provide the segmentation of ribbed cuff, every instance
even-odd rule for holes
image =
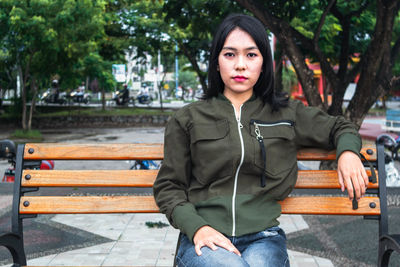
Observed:
[[[186,203],[186,204],[175,207],[172,214],[172,218],[175,225],[193,242],[193,237],[197,230],[203,226],[208,225],[208,223],[200,216],[198,214],[194,206],[190,203]]]
[[[360,151],[362,146],[360,137],[354,134],[350,133],[344,133],[339,137],[336,149],[336,159],[338,160],[341,154],[345,151],[351,151],[358,155],[360,158],[359,153]]]

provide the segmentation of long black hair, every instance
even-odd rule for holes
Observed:
[[[254,94],[262,100],[264,104],[268,103],[272,106],[273,110],[277,110],[283,106],[287,106],[288,100],[287,95],[276,95],[274,88],[274,77],[273,62],[267,33],[262,23],[255,18],[247,15],[239,14],[232,14],[225,18],[219,26],[215,34],[210,51],[208,74],[208,87],[203,98],[209,99],[223,92],[224,88],[224,84],[220,75],[217,69],[218,65],[218,57],[222,49],[226,39],[230,32],[237,28],[239,28],[249,34],[255,42],[263,58],[263,62],[262,71],[258,80],[254,86]]]

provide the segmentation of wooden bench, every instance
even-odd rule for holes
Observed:
[[[158,172],[157,170],[37,170],[25,169],[24,166],[32,165],[32,161],[38,161],[47,159],[62,160],[163,160],[163,144],[77,144],[55,143],[35,144],[19,145],[17,149],[16,168],[12,217],[12,233],[5,234],[0,237],[0,245],[7,247],[13,256],[14,266],[21,266],[26,265],[26,257],[23,242],[23,220],[41,214],[132,213],[158,213],[159,210],[152,196],[62,196],[58,195],[48,196],[40,196],[28,194],[45,187],[132,187],[151,188]],[[392,251],[400,252],[399,240],[400,235],[388,235],[388,223],[383,146],[378,146],[377,150],[373,148],[364,148],[362,152],[366,159],[374,165],[377,181],[373,182],[371,177],[367,196],[361,199],[357,204],[350,202],[347,196],[334,193],[330,194],[294,195],[281,202],[282,206],[282,213],[287,214],[349,215],[361,216],[365,218],[379,220],[379,249],[378,256],[379,266],[387,266]],[[338,191],[339,187],[336,171],[322,170],[305,170],[299,172],[296,189],[326,189]],[[313,149],[305,149],[298,152],[298,159],[303,161],[314,160],[335,160],[335,151],[325,151]],[[372,172],[368,169],[368,175],[372,176]]]

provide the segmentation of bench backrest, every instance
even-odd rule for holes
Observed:
[[[20,219],[33,214],[92,213],[154,213],[159,211],[153,197],[147,195],[111,196],[63,196],[57,195],[47,196],[25,195],[26,192],[35,191],[41,187],[152,187],[158,171],[154,170],[38,170],[24,169],[24,165],[31,161],[46,160],[163,160],[163,144],[89,144],[43,143],[41,144],[18,145],[15,186],[14,205],[13,222],[13,229]],[[379,183],[369,183],[369,196],[362,198],[358,203],[358,208],[354,209],[352,204],[346,195],[331,194],[317,195],[293,195],[281,202],[283,214],[314,214],[337,215],[361,215],[379,219],[383,209],[386,210],[386,195],[384,208],[381,203],[379,186],[381,182],[377,173]],[[337,191],[340,187],[336,170],[305,170],[299,171],[296,189],[328,189]],[[314,161],[335,160],[335,151],[326,151],[315,149],[305,149],[298,152],[298,160],[310,160]],[[369,162],[377,162],[377,152],[375,148],[364,148],[362,152]],[[367,170],[368,174],[371,177],[371,170]]]
[[[85,213],[131,213],[160,212],[152,195],[105,196],[74,196],[56,195],[60,190],[52,190],[54,194],[45,196],[26,194],[38,190],[43,187],[132,187],[151,188],[157,175],[157,170],[43,170],[28,169],[43,160],[163,160],[163,144],[76,144],[48,143],[46,144],[33,144],[19,145],[17,149],[16,168],[14,187],[13,214],[12,229],[20,238],[21,243],[23,234],[22,225],[22,220],[40,214]],[[375,167],[372,171],[376,174],[377,182],[368,184],[367,196],[359,200],[357,209],[345,194],[337,194],[340,188],[336,171],[326,170],[300,170],[295,188],[299,191],[305,189],[314,191],[310,195],[298,194],[293,194],[281,202],[283,214],[356,215],[360,215],[366,218],[379,220],[379,237],[388,233],[384,153],[382,144],[376,148],[363,148],[362,153],[368,162],[372,162]],[[307,161],[316,161],[335,160],[335,151],[326,151],[315,149],[303,149],[298,152],[297,156],[298,160]],[[22,249],[20,262],[27,263]],[[371,177],[371,169],[367,173]]]

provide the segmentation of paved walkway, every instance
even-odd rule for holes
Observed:
[[[109,239],[111,241],[97,245],[79,249],[63,252],[28,260],[28,265],[39,266],[125,266],[132,264],[143,266],[172,266],[176,245],[178,235],[178,231],[170,226],[162,228],[150,228],[146,226],[146,222],[159,222],[168,223],[164,216],[160,214],[112,214],[110,215],[57,215],[50,219],[54,222],[77,228]],[[289,250],[289,254],[291,266],[296,267],[328,267],[333,266],[331,261],[323,258]],[[283,215],[280,220],[281,226],[287,234],[309,228],[307,224],[300,215]]]

